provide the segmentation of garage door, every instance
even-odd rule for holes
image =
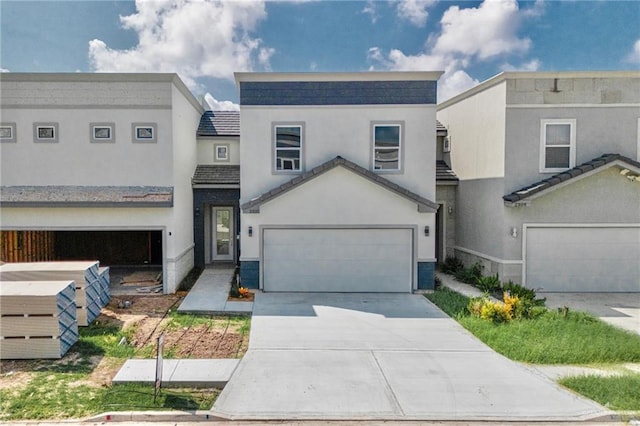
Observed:
[[[413,253],[412,230],[408,229],[265,229],[263,236],[263,286],[265,291],[334,292],[410,292],[412,283]]]
[[[531,288],[541,288],[545,291],[568,292],[640,292],[640,227],[573,227],[569,228],[555,227],[528,227],[526,234],[526,285]]]

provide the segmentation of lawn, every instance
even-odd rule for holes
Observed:
[[[571,311],[566,314],[550,310],[535,319],[524,319],[500,324],[496,324],[470,315],[467,309],[469,298],[448,289],[444,288],[425,296],[486,344],[498,352],[513,360],[536,364],[578,364],[640,362],[640,336],[614,327],[603,322],[597,318],[585,313]]]
[[[628,375],[610,377],[586,376],[570,377],[561,379],[559,383],[613,410],[617,410],[640,411],[640,374],[626,374]]]
[[[110,380],[127,358],[147,358],[155,356],[155,334],[164,331],[170,343],[164,357],[188,358],[204,354],[221,354],[227,356],[242,356],[246,347],[250,325],[250,317],[235,318],[188,315],[171,313],[158,319],[157,326],[147,330],[153,323],[147,318],[122,330],[122,322],[114,322],[104,315],[88,327],[80,327],[80,339],[61,360],[3,361],[0,377],[0,421],[81,418],[109,411],[177,409],[182,410],[210,409],[220,391],[216,389],[163,389],[154,403],[154,388],[150,385],[135,384],[129,385],[113,385]],[[191,334],[205,340],[207,344],[187,339]]]

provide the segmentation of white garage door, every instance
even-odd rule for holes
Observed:
[[[555,227],[528,227],[526,235],[526,286],[532,288],[541,288],[545,291],[568,292],[640,292],[640,227],[573,227],[569,228]]]
[[[263,286],[265,291],[334,292],[410,292],[412,283],[413,253],[412,231],[408,229],[265,229],[263,240]]]

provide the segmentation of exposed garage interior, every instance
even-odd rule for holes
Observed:
[[[44,231],[30,230],[2,230],[0,234],[0,261],[7,262],[22,262],[86,260],[98,260],[102,266],[162,266],[163,258],[162,230],[48,230]]]

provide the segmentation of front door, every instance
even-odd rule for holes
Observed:
[[[234,240],[233,207],[212,207],[212,261],[234,261]]]

